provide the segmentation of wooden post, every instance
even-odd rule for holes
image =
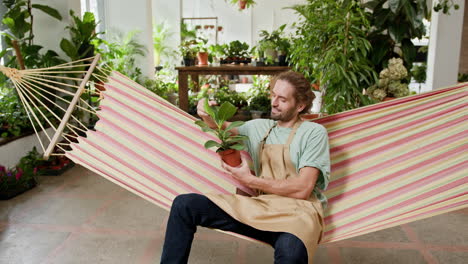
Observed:
[[[25,68],[24,60],[17,40],[12,40],[12,44],[16,54],[17,60],[21,70],[24,70]]]
[[[183,73],[179,71],[179,108],[186,112],[188,112],[189,105],[188,98],[188,74],[184,73]]]
[[[85,88],[86,85],[100,58],[98,53],[95,57],[88,70],[78,89],[69,105],[65,114],[61,121],[61,122],[54,135],[46,151],[45,152],[43,157],[47,160],[51,154],[61,135],[80,97]]]

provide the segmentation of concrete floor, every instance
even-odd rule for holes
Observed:
[[[167,212],[134,195],[78,165],[60,176],[41,176],[39,186],[13,199],[6,201],[0,201],[0,263],[137,263],[158,263],[168,214]],[[315,263],[433,263],[468,263],[468,210],[465,209],[336,243],[321,245],[315,257]],[[273,250],[268,246],[247,241],[207,229],[199,229],[195,239],[189,263],[235,263],[239,264],[256,263],[272,263]]]

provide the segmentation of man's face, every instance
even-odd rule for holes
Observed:
[[[297,116],[302,109],[301,105],[296,103],[294,96],[295,89],[289,82],[282,80],[277,80],[273,89],[271,93],[271,119],[279,121],[286,122],[291,120]]]

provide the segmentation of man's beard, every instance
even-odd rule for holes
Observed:
[[[273,108],[272,107],[271,114],[270,113],[271,117],[272,120],[286,122],[292,120],[296,115],[294,108],[287,110],[289,111],[284,111],[278,112],[274,114],[273,112]]]

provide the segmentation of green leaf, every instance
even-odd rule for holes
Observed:
[[[413,62],[416,57],[417,52],[417,48],[414,45],[411,40],[407,39],[402,40],[402,44],[401,48],[403,53],[403,57],[406,65],[412,65]]]
[[[204,145],[204,147],[207,149],[214,147],[218,147],[217,148],[221,147],[221,144],[215,141],[211,140],[207,141]]]
[[[240,121],[236,121],[232,122],[227,128],[226,126],[226,130],[228,130],[228,131],[232,129],[243,125],[246,122]]]
[[[201,128],[203,132],[210,132],[215,133],[215,130],[214,130],[207,125],[207,124],[200,120],[196,120],[198,121],[195,121],[195,125],[196,124],[201,127]]]
[[[245,146],[241,144],[236,144],[228,147],[232,149],[238,150],[241,151],[239,150],[244,150],[245,148]]]
[[[45,5],[36,4],[32,4],[32,7],[38,9],[51,16],[55,18],[60,21],[62,20],[62,17],[59,12],[55,9]]]
[[[4,19],[3,17],[2,23],[6,25],[10,28],[14,28],[15,24],[14,19],[10,17],[5,17]]]
[[[90,23],[94,24],[95,22],[95,17],[93,13],[91,12],[85,12],[85,14],[83,16],[83,22],[86,23]]]
[[[398,11],[401,5],[402,0],[389,0],[388,3],[389,1],[389,6],[391,11],[396,14]]]
[[[78,52],[76,47],[75,46],[70,40],[63,38],[60,43],[60,46],[61,48],[66,54],[68,56],[72,59],[76,58],[78,56]]]
[[[211,106],[209,104],[208,99],[205,99],[204,105],[204,109],[207,114],[217,123],[217,118],[215,114],[215,112]]]
[[[12,40],[16,40],[17,38],[10,32],[12,31],[6,30],[5,31],[1,31],[0,35],[6,36],[10,41]]]
[[[222,120],[223,122],[234,116],[235,112],[236,114],[237,109],[234,105],[229,102],[224,102],[220,107],[218,111],[218,117],[220,121]]]

